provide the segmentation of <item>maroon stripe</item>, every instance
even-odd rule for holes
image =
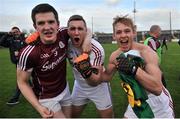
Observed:
[[[169,97],[170,97],[168,92],[166,91],[164,87],[163,88],[163,92]]]
[[[174,110],[173,105],[173,103],[168,92],[166,91],[164,87],[163,86],[163,91],[166,96],[168,96],[169,100],[169,105],[172,110]],[[174,116],[174,113],[173,114]]]
[[[100,49],[99,49],[93,44],[92,43],[92,48],[96,56],[93,64],[96,66],[100,64],[101,62],[101,57],[102,55]]]
[[[98,54],[96,50],[92,47],[92,51],[94,52],[95,56],[94,60],[93,65],[96,66],[96,63],[98,59]]]

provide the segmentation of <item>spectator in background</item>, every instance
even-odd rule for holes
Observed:
[[[152,25],[150,29],[149,33],[146,38],[144,42],[144,45],[146,45],[153,49],[157,54],[158,55],[159,67],[161,63],[161,57],[162,51],[161,44],[159,39],[161,34],[161,29],[159,25]],[[166,83],[163,73],[162,74],[162,78],[163,76],[162,81],[164,86],[166,87]]]
[[[146,38],[144,42],[145,45],[147,45],[153,49],[157,54],[159,58],[159,63],[161,63],[161,44],[159,40],[161,34],[161,30],[160,26],[156,25],[152,25],[150,29],[149,33]]]
[[[15,26],[14,26],[9,33],[4,35],[4,36],[1,37],[0,41],[0,45],[4,47],[8,47],[9,49],[11,62],[16,65],[17,65],[18,59],[19,59],[18,54],[19,56],[19,51],[24,47],[26,46],[24,34],[22,34],[19,28]],[[19,103],[19,97],[21,93],[17,85],[16,84],[16,89],[14,94],[6,104],[9,105],[14,105]]]
[[[163,48],[165,45],[166,50],[168,50],[167,41],[166,42],[166,37],[164,37],[162,43],[162,47],[161,45],[162,49],[162,54],[163,52]]]

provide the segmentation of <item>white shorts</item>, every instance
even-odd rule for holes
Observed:
[[[71,106],[72,103],[71,98],[71,97],[69,89],[68,82],[66,86],[66,87],[62,93],[57,96],[53,98],[45,99],[41,99],[39,100],[40,104],[48,108],[48,109],[54,111],[52,112],[56,112],[62,109],[60,108],[63,106]]]
[[[75,83],[74,85],[72,95],[71,93],[72,99],[72,105],[77,106],[85,105],[86,104],[90,101],[91,101],[95,104],[97,109],[100,110],[105,110],[111,107],[112,107],[112,103],[111,96],[110,91],[111,93],[109,83],[102,83],[95,87],[88,88],[84,88],[80,87]]]
[[[174,118],[173,104],[170,94],[167,89],[163,88],[163,92],[162,90],[161,95],[157,96],[156,96],[152,94],[148,94],[149,99],[147,101],[151,108],[154,114],[155,118]],[[137,118],[137,117],[133,111],[130,105],[128,105],[127,109],[124,115],[124,117],[131,118]]]

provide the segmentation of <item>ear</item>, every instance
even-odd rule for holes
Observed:
[[[37,28],[35,24],[33,24],[33,27],[36,29]]]
[[[67,33],[70,34],[69,32],[69,28],[67,28]]]
[[[133,33],[135,39],[137,35],[137,32],[135,31]]]
[[[112,36],[113,40],[117,41],[116,40],[114,32]]]
[[[58,21],[58,30],[60,27],[60,21]]]

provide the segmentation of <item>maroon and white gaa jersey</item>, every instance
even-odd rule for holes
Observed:
[[[18,66],[20,69],[25,71],[32,70],[33,85],[33,90],[36,96],[40,99],[50,98],[54,97],[58,95],[65,89],[66,85],[66,64],[67,50],[67,46],[69,37],[67,33],[67,29],[64,29],[59,31],[56,42],[52,44],[43,44],[41,41],[34,45],[33,46],[29,45],[22,51],[20,57],[19,61]]]

